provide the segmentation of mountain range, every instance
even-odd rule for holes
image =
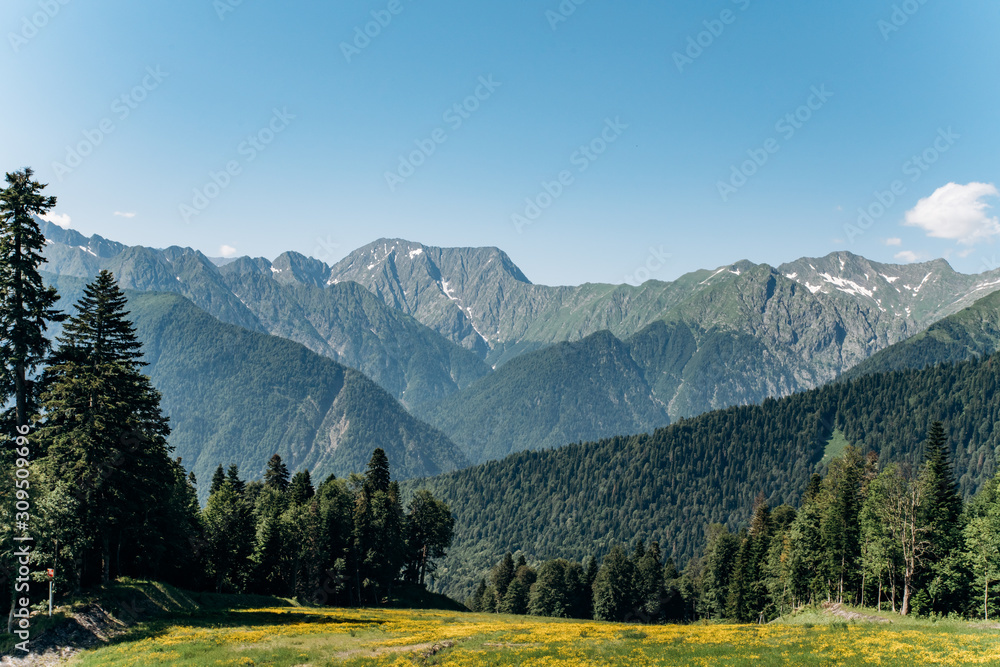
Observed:
[[[672,282],[650,281],[640,286],[588,284],[574,287],[535,286],[504,252],[495,248],[438,248],[402,240],[380,240],[353,252],[332,266],[290,251],[271,261],[261,258],[212,259],[193,249],[132,247],[42,222],[47,239],[47,270],[63,276],[90,277],[103,267],[112,270],[127,290],[176,293],[218,321],[264,335],[286,339],[366,375],[418,417],[441,430],[473,464],[523,450],[547,448],[624,433],[648,432],[677,420],[736,405],[747,405],[824,385],[896,343],[907,340],[1000,288],[1000,271],[974,276],[956,273],[944,260],[908,265],[879,264],[845,251],[773,267],[746,261],[685,275]]]

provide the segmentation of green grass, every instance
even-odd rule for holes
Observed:
[[[835,458],[842,456],[846,447],[850,444],[841,430],[835,429],[826,444],[823,456],[817,465],[817,468],[827,465]]]
[[[893,625],[848,622],[812,608],[770,625],[699,624],[683,626],[642,626],[584,621],[423,610],[356,610],[306,608],[235,611],[204,611],[178,619],[161,619],[143,625],[124,641],[82,655],[79,667],[247,665],[294,667],[329,665],[370,666],[439,665],[453,667],[506,667],[535,664],[549,667],[679,665],[850,665],[975,664],[1000,665],[1000,634],[983,624],[892,617]],[[434,646],[437,650],[432,657],[425,654]]]

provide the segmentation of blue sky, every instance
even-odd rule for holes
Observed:
[[[633,281],[652,257],[671,255],[650,277],[665,279],[744,258],[769,264],[846,249],[885,262],[946,256],[959,271],[978,272],[996,262],[1000,137],[997,65],[1000,60],[1000,4],[990,0],[767,3],[754,0],[613,3],[608,0],[504,2],[385,0],[280,3],[257,0],[180,0],[176,2],[7,0],[0,9],[0,73],[7,95],[0,113],[0,145],[4,171],[31,164],[59,199],[58,212],[76,229],[133,244],[194,246],[210,255],[233,252],[271,258],[288,249],[332,261],[378,237],[401,237],[434,245],[492,245],[504,248],[533,281],[550,284]],[[859,208],[877,213],[858,227]]]

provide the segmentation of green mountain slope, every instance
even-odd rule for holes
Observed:
[[[921,369],[935,364],[960,361],[976,356],[991,354],[1000,348],[1000,293],[995,292],[982,298],[971,306],[932,325],[925,331],[883,350],[847,372],[845,378],[857,377],[873,373],[905,369]]]
[[[665,405],[657,401],[625,345],[608,332],[601,332],[574,343],[562,343],[517,357],[486,378],[428,410],[417,414],[450,435],[472,461],[478,462],[500,458],[514,451],[554,447],[583,439],[609,436],[617,433],[644,431],[669,423]]]
[[[451,505],[456,517],[456,542],[439,575],[441,587],[452,595],[466,594],[477,578],[507,550],[522,550],[529,558],[578,557],[604,554],[612,544],[639,538],[658,540],[668,554],[681,561],[694,555],[710,522],[723,522],[734,528],[746,522],[755,496],[762,491],[772,504],[796,501],[833,438],[879,452],[883,460],[916,463],[928,425],[939,418],[947,424],[961,493],[969,495],[994,474],[1000,445],[1000,354],[984,358],[922,370],[872,375],[749,407],[735,407],[682,421],[648,435],[615,438],[553,450],[515,454],[508,458],[411,484],[428,489]]]

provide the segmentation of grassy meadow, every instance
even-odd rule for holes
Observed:
[[[143,623],[118,642],[80,655],[73,664],[82,667],[143,667],[151,665],[317,667],[322,665],[381,666],[438,665],[455,667],[657,665],[1000,665],[1000,630],[983,624],[894,618],[891,624],[845,622],[818,612],[767,625],[691,625],[641,626],[594,622],[434,611],[272,607],[237,610],[210,610]]]

